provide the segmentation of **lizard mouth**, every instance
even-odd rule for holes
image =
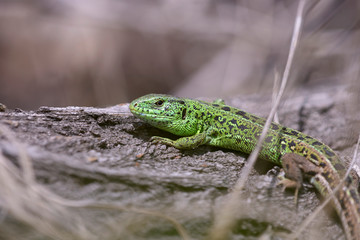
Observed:
[[[132,114],[146,122],[149,122],[158,121],[162,123],[162,125],[165,121],[166,123],[171,122],[175,120],[175,118],[171,116],[165,116],[164,117],[163,112],[154,110],[152,111],[145,110],[141,107],[139,105],[137,102],[132,102],[134,103],[130,103],[129,107],[130,111]]]
[[[149,116],[153,114],[144,113],[146,112],[142,111],[140,110],[142,109],[137,108],[137,103],[133,104],[130,104],[129,107],[131,113],[137,116]]]
[[[145,120],[144,119],[145,117],[149,119],[155,119],[160,120],[164,119],[168,120],[169,119],[160,115],[147,113],[139,112],[131,112],[135,115],[141,119]]]
[[[133,105],[130,105],[129,108],[132,114],[140,118],[141,119],[148,118],[161,120],[163,119],[167,119],[167,121],[169,117],[162,116],[161,114],[151,113],[145,112],[140,109],[136,108],[137,103]]]

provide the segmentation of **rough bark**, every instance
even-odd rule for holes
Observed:
[[[42,107],[35,111],[11,110],[7,109],[0,113],[0,122],[11,129],[19,142],[25,144],[25,149],[33,164],[37,182],[52,192],[66,199],[112,203],[125,207],[146,209],[160,212],[177,220],[193,239],[203,239],[212,223],[214,214],[220,211],[219,207],[238,177],[246,158],[239,153],[227,150],[205,146],[192,150],[182,151],[162,145],[151,145],[148,140],[154,135],[176,137],[147,125],[131,115],[126,104],[105,108],[75,107],[58,108],[54,107]],[[279,168],[267,162],[258,161],[243,192],[243,199],[234,211],[241,210],[243,214],[239,219],[233,232],[233,239],[254,239],[270,229],[270,233],[278,236],[292,231],[318,206],[321,200],[312,186],[308,184],[300,191],[298,206],[294,205],[293,191],[282,192],[280,187],[276,187],[276,178]],[[351,156],[351,151],[355,145],[356,138],[349,139],[351,130],[348,125],[349,121],[341,111],[345,101],[344,94],[333,88],[306,94],[299,92],[287,99],[281,107],[279,114],[281,123],[287,126],[295,128],[321,140],[337,150],[342,157]],[[83,208],[73,211],[85,226],[83,231],[92,232],[93,239],[180,239],[178,233],[170,222],[160,217],[128,211]],[[7,206],[0,195],[4,219],[0,226],[0,239],[48,239],[49,237],[30,227],[10,211],[6,212]],[[314,239],[344,239],[341,225],[336,217],[328,211],[319,215],[315,223],[311,226],[307,236]],[[270,97],[243,96],[228,100],[228,104],[264,116],[270,111]],[[0,149],[5,159],[19,167],[19,148],[3,132],[0,138]],[[78,239],[85,235],[70,233],[71,238]],[[12,192],[14,197],[23,194],[19,192]]]

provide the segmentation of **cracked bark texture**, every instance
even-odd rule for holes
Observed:
[[[12,130],[18,141],[25,144],[27,153],[33,163],[36,180],[52,192],[64,198],[74,200],[90,200],[98,202],[114,203],[126,207],[146,209],[159,212],[175,219],[183,226],[192,239],[204,239],[222,202],[238,178],[246,157],[237,152],[206,146],[202,146],[196,149],[182,151],[162,145],[150,145],[149,140],[153,135],[177,138],[172,135],[151,127],[132,116],[128,109],[128,103],[106,108],[74,107],[57,108],[53,107],[41,107],[37,111],[7,110],[0,112],[0,122]],[[294,205],[293,191],[282,192],[280,187],[276,187],[276,178],[279,168],[268,162],[258,161],[249,179],[238,206],[244,215],[238,219],[231,239],[256,239],[263,234],[271,234],[274,239],[285,239],[284,234],[293,231],[320,203],[321,199],[312,186],[306,183],[300,192],[298,206]],[[286,97],[279,110],[280,123],[299,130],[321,140],[338,152],[344,161],[348,164],[347,156],[351,156],[355,146],[358,127],[349,123],[359,123],[359,114],[349,115],[344,107],[347,103],[347,89],[343,87],[332,87],[309,91],[298,91]],[[70,213],[80,219],[84,225],[83,231],[91,232],[94,239],[181,239],[171,222],[155,216],[127,211],[79,208]],[[0,227],[0,239],[51,239],[24,223],[11,213],[6,211],[7,206],[1,203],[2,219]],[[304,236],[308,239],[345,239],[339,220],[330,209],[320,214]],[[251,95],[224,100],[228,104],[256,114],[265,117],[270,110],[271,97]],[[7,137],[0,135],[0,151],[5,158],[18,166],[19,150]],[[79,239],[76,234],[70,233],[70,238]]]

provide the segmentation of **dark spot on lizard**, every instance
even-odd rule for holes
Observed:
[[[288,129],[287,127],[282,127],[281,132],[282,132],[286,133]]]
[[[288,129],[284,130],[288,132],[285,132],[289,135],[296,136],[298,135],[298,132],[294,130],[291,130],[287,128]]]
[[[293,130],[291,131],[292,135],[296,136],[300,133],[295,130]]]
[[[239,130],[244,130],[248,129],[248,127],[244,125],[238,125],[238,123],[235,119],[231,119],[229,122],[237,126],[237,128],[241,129]]]
[[[258,120],[260,118],[256,116],[252,116],[252,117],[254,120]]]
[[[336,155],[333,153],[333,152],[326,148],[324,148],[324,152],[329,156],[331,157]]]
[[[238,128],[243,131],[244,130],[248,129],[248,127],[244,125],[239,125]]]
[[[182,111],[182,119],[185,120],[186,116],[186,109],[185,107]]]
[[[180,99],[179,103],[185,105],[185,102],[181,100]]]
[[[269,136],[265,138],[265,142],[267,143],[271,143],[271,142],[273,138],[272,136]]]
[[[291,143],[290,141],[288,145],[290,149],[292,148],[290,147],[296,147],[296,143],[294,141],[291,141]]]
[[[231,123],[237,126],[237,121],[234,119],[233,119],[229,121]]]
[[[301,141],[305,139],[306,138],[304,138],[300,136],[298,136],[298,140],[302,140]]]
[[[315,142],[311,144],[314,146],[316,146],[319,145],[317,146],[322,145],[322,143],[317,141],[316,140]]]
[[[246,119],[249,119],[249,117],[248,117],[246,112],[240,110],[235,113],[235,114],[239,115]]]
[[[242,115],[240,116],[246,115],[246,112],[240,110],[235,113],[238,115]]]
[[[225,123],[226,122],[226,118],[222,118],[221,116],[215,116],[214,119],[215,120],[219,122],[221,124]]]
[[[219,104],[212,104],[212,106],[217,107],[219,107]]]
[[[221,109],[225,111],[230,111],[230,108],[226,106],[221,108]]]
[[[321,161],[319,165],[321,166],[319,167],[325,168],[326,167],[326,163],[322,162]]]
[[[286,150],[286,144],[281,144],[281,148],[284,150]]]
[[[317,161],[318,161],[318,158],[315,154],[311,153],[310,155],[311,159],[313,159]]]

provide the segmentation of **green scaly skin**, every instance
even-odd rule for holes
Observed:
[[[157,94],[150,94],[132,101],[129,107],[131,112],[137,117],[153,126],[182,137],[174,141],[170,139],[154,136],[150,141],[166,144],[179,149],[191,149],[205,144],[240,151],[249,155],[253,150],[263,129],[266,120],[218,101],[211,103],[202,101]],[[296,186],[297,190],[301,187],[303,175],[309,176],[311,182],[321,194],[325,197],[340,184],[346,173],[346,169],[335,152],[330,148],[318,140],[293,129],[272,122],[259,154],[259,158],[276,163],[283,166],[287,178],[283,183],[289,185]],[[351,177],[347,177],[339,191],[335,194],[336,198],[333,202],[335,208],[341,219],[347,239],[360,240],[360,200],[359,195]]]

